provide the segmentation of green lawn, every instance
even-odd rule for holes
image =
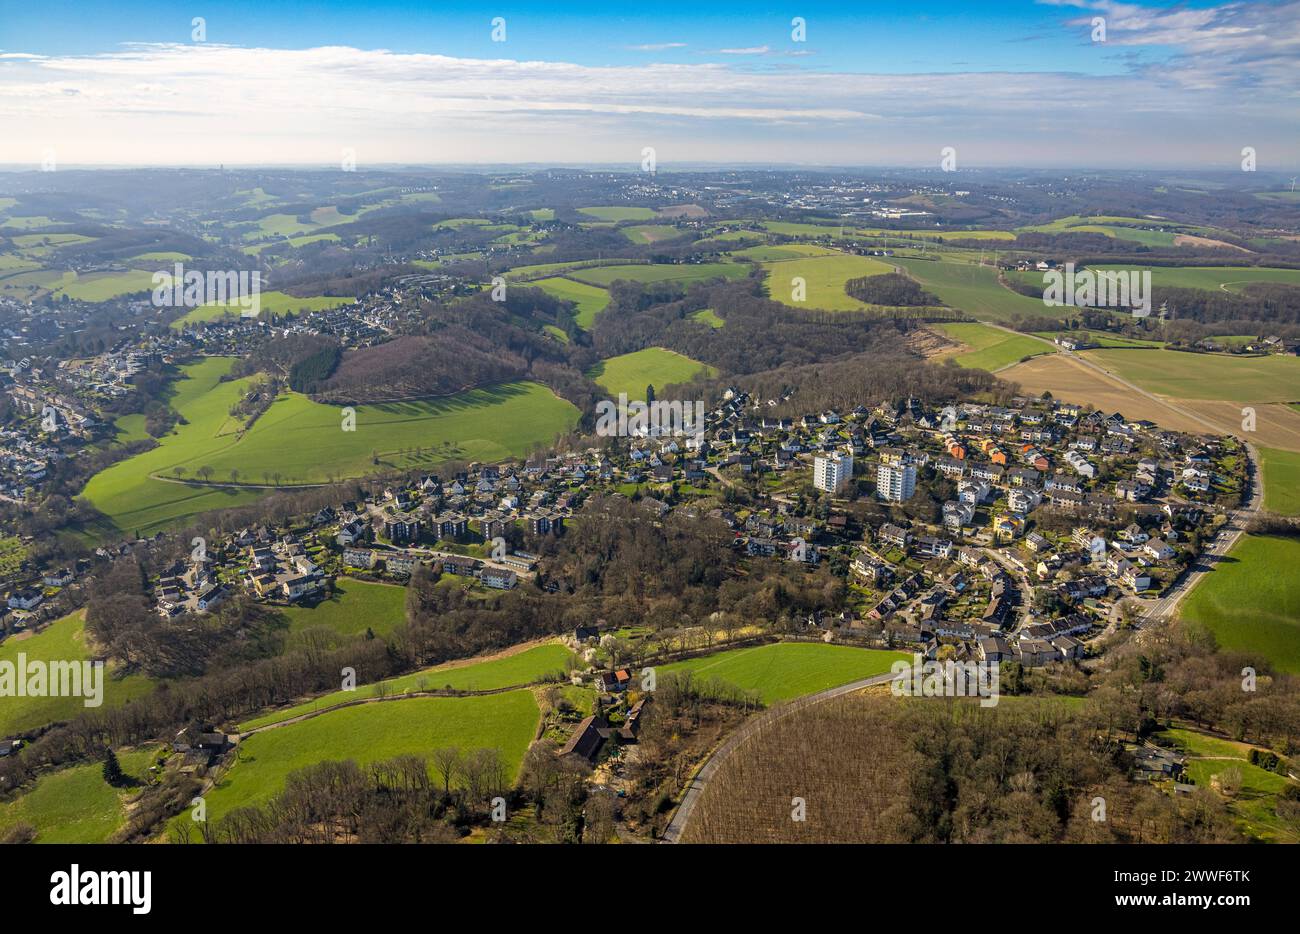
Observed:
[[[563,672],[571,654],[566,647],[558,643],[547,643],[502,657],[468,664],[464,662],[445,664],[382,682],[384,693],[391,695],[415,692],[442,690],[487,691],[533,684]],[[317,710],[323,710],[362,698],[377,696],[380,690],[376,684],[358,686],[356,691],[337,691],[291,707],[281,708],[241,724],[239,730],[243,732]]]
[[[96,657],[87,649],[83,613],[79,611],[53,622],[38,633],[26,638],[7,637],[0,645],[0,660],[16,664],[18,654],[24,654],[28,662],[81,661]],[[0,699],[0,738],[58,721],[70,719],[93,708],[85,707],[85,697],[29,697],[7,696]],[[138,674],[116,679],[113,666],[107,666],[103,676],[103,701],[100,710],[120,706],[145,695],[153,689],[153,683],[147,678]]]
[[[1231,402],[1289,402],[1295,399],[1300,381],[1300,358],[1280,355],[1248,356],[1191,353],[1169,350],[1098,349],[1083,352],[1085,356],[1107,369],[1151,392],[1184,399],[1221,400]]]
[[[658,675],[689,670],[696,678],[715,678],[758,693],[764,704],[776,703],[888,672],[896,661],[911,661],[911,655],[901,652],[881,651],[818,643],[777,643],[757,647],[725,651],[663,666],[657,670]]]
[[[625,392],[631,400],[644,399],[647,386],[652,384],[658,389],[670,384],[687,381],[704,372],[714,374],[713,368],[680,354],[663,348],[653,347],[603,360],[587,375],[614,397]]]
[[[671,281],[685,283],[720,278],[742,278],[748,274],[749,267],[743,264],[725,263],[703,263],[699,264],[640,264],[597,266],[569,271],[566,277],[597,286],[607,286],[620,279],[646,283]]]
[[[937,296],[946,304],[982,320],[1007,321],[1014,317],[1055,316],[1057,309],[1047,307],[1041,300],[1019,294],[1001,285],[998,281],[996,268],[969,262],[960,262],[955,259],[929,260],[893,256],[892,261],[902,267],[928,291]]]
[[[1300,515],[1300,453],[1278,449],[1258,448],[1261,462],[1265,495],[1263,505],[1266,510],[1289,516]]]
[[[369,628],[378,636],[385,636],[404,623],[406,590],[403,586],[362,581],[340,576],[336,581],[334,595],[312,608],[288,607],[282,610],[290,622],[290,634],[297,634],[314,627],[324,626],[343,636],[362,635]]]
[[[101,763],[91,763],[62,769],[42,775],[31,788],[25,790],[10,802],[0,802],[0,830],[21,822],[29,823],[37,829],[36,843],[105,843],[126,821],[125,801],[139,789],[128,787],[115,789],[103,780]],[[129,750],[116,750],[123,773],[142,783],[162,747],[150,746]]]
[[[992,372],[1015,363],[1028,356],[1055,352],[1056,348],[1052,345],[1026,335],[1014,335],[982,324],[972,323],[953,323],[936,325],[945,335],[966,345],[968,349],[955,354],[954,358],[960,366],[987,370]]]
[[[1240,540],[1227,556],[1187,597],[1182,605],[1181,614],[1184,619],[1204,624],[1214,633],[1221,647],[1227,650],[1259,655],[1284,672],[1300,673],[1300,577],[1294,571],[1300,564],[1300,539],[1249,535]]]
[[[575,303],[576,309],[574,320],[583,329],[591,328],[597,314],[605,309],[611,298],[605,289],[569,279],[557,277],[529,281],[526,286],[540,288],[556,298]]]
[[[845,254],[832,254],[819,256],[801,256],[791,259],[779,259],[763,262],[769,295],[774,300],[793,307],[837,311],[869,310],[875,307],[851,297],[845,290],[846,281],[852,279],[892,273],[893,266],[868,257]],[[805,300],[799,301],[794,300],[794,281],[797,277],[804,280]],[[773,249],[789,249],[784,246]]]
[[[171,402],[187,421],[153,449],[113,465],[90,479],[83,494],[122,531],[151,531],[207,511],[248,503],[266,494],[263,489],[225,488],[171,481],[178,466],[185,469],[184,479],[195,481],[202,466],[212,467],[211,483],[229,483],[234,469],[243,484],[275,483],[275,473],[283,484],[320,482],[392,469],[421,469],[453,457],[490,462],[523,453],[530,444],[547,442],[577,422],[577,409],[540,384],[520,381],[434,399],[356,407],[355,431],[343,431],[341,409],[290,392],[280,397],[247,433],[228,413],[247,387],[247,379],[219,382],[233,362],[228,358],[209,358],[186,367]]]
[[[311,719],[248,737],[239,746],[238,760],[206,796],[208,821],[217,820],[235,808],[263,804],[283,789],[286,777],[293,771],[323,761],[351,759],[362,765],[402,754],[430,755],[436,749],[454,746],[466,751],[482,747],[498,749],[512,775],[516,773],[537,729],[540,713],[531,690],[522,690],[477,697],[409,698],[342,708]],[[188,813],[176,819],[189,820]]]

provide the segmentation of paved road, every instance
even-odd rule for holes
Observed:
[[[1197,559],[1169,589],[1164,596],[1154,600],[1143,601],[1144,611],[1140,621],[1157,620],[1171,615],[1186,596],[1236,544],[1245,532],[1245,527],[1260,510],[1263,497],[1263,486],[1257,453],[1252,445],[1247,444],[1246,449],[1250,466],[1250,477],[1252,481],[1252,496],[1247,504],[1229,513],[1226,521],[1213,541],[1204,547]]]
[[[767,710],[748,719],[711,753],[689,782],[681,801],[663,834],[663,841],[669,843],[678,842],[700,798],[709,782],[725,761],[741,743],[760,732],[767,726],[788,715],[804,708],[872,686],[890,682],[899,676],[889,673],[853,682],[803,697]]]
[[[1142,600],[1143,611],[1140,621],[1157,620],[1171,615],[1181,601],[1237,542],[1244,533],[1245,526],[1261,510],[1263,495],[1263,481],[1258,453],[1248,441],[1245,446],[1249,462],[1249,479],[1252,486],[1251,497],[1247,504],[1229,513],[1227,520],[1212,543],[1206,546],[1194,564],[1187,569],[1163,597],[1152,600]],[[1128,390],[1153,402],[1173,410],[1205,427],[1207,432],[1216,435],[1224,434],[1222,428],[1198,414],[1182,406],[1175,400],[1153,394],[1077,353],[1061,350],[1061,354],[1087,368],[1091,369]],[[1015,334],[1021,333],[992,323],[990,326]]]

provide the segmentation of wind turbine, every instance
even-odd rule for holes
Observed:
[[[1297,177],[1293,177],[1291,180],[1291,190],[1293,193],[1296,189],[1296,185]]]

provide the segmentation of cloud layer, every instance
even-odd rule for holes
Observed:
[[[594,67],[554,61],[485,60],[337,46],[295,50],[153,43],[96,55],[40,56],[13,49],[0,54],[0,162],[36,165],[51,150],[62,164],[337,163],[342,149],[354,149],[360,162],[640,162],[642,147],[655,146],[660,162],[701,161],[931,165],[943,146],[954,146],[967,165],[1234,165],[1243,145],[1259,150],[1261,167],[1294,168],[1300,145],[1296,116],[1300,99],[1300,2],[1151,9],[1128,4],[1045,0],[1062,8],[1066,26],[1078,30],[1099,15],[1107,20],[1107,44],[1097,54],[1134,56],[1125,71],[1115,77],[1058,73],[885,74],[820,72],[790,64],[755,67],[761,48],[714,50],[723,61]],[[640,46],[651,53],[680,43]]]

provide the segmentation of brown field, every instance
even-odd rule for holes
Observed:
[[[666,207],[658,210],[658,216],[666,218],[672,218],[685,217],[698,218],[706,216],[708,212],[701,206],[697,204],[687,204]]]
[[[1099,409],[1122,412],[1127,418],[1150,420],[1165,428],[1197,434],[1213,433],[1243,436],[1241,403],[1197,400],[1170,400],[1171,404],[1135,392],[1121,382],[1088,367],[1062,353],[1035,358],[1001,371],[999,377],[1019,384],[1024,392],[1036,395],[1048,390],[1056,398],[1078,404],[1091,404]],[[1249,437],[1249,441],[1265,446],[1300,452],[1300,413],[1282,404],[1254,404],[1257,430]]]
[[[1239,246],[1215,239],[1192,235],[1181,234],[1176,236],[1174,241],[1176,246],[1196,246],[1212,248],[1227,248],[1250,254],[1251,251]]]

